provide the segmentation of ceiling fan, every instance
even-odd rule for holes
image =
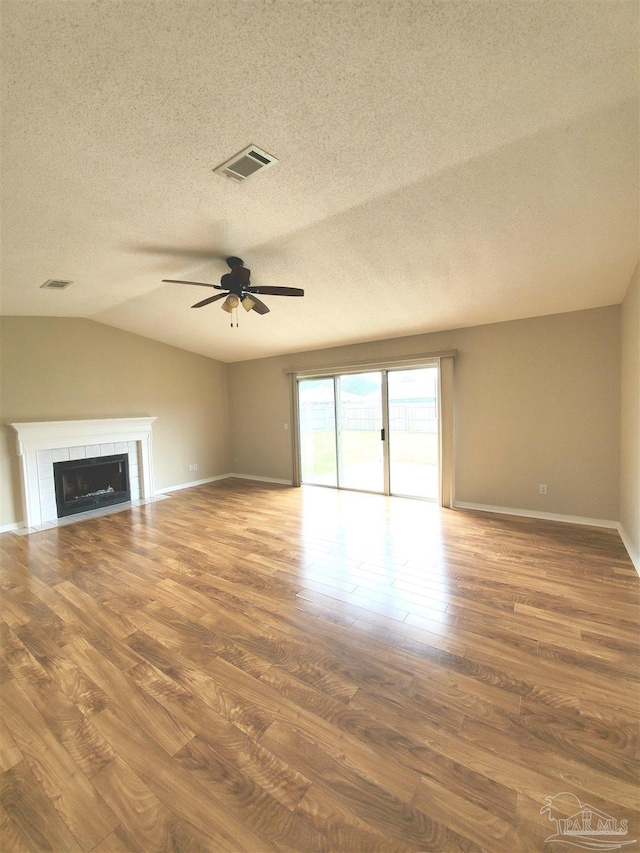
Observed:
[[[221,276],[220,285],[201,282],[167,279],[162,282],[176,283],[209,287],[223,292],[196,303],[191,308],[200,308],[219,300],[226,299],[221,307],[230,314],[240,305],[247,311],[253,310],[260,314],[267,314],[270,310],[256,295],[304,296],[304,290],[299,288],[264,286],[251,286],[250,281],[250,270],[244,266],[243,260],[238,257],[231,256],[225,259],[231,271]]]

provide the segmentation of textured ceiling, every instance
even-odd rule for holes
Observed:
[[[621,301],[638,258],[638,2],[476,2],[362,2],[174,0],[166,1],[13,0],[3,3],[2,313],[88,318],[226,361],[607,305]],[[242,313],[237,330],[217,304],[193,311],[190,306],[207,295],[205,289],[160,283],[166,277],[219,282],[227,253],[243,256],[255,284],[305,287],[305,299],[266,297],[271,314]],[[251,143],[278,157],[279,164],[239,185],[213,174],[211,169]],[[73,279],[73,285],[60,292],[39,289],[47,278]]]

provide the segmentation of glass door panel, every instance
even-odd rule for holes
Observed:
[[[384,492],[384,443],[380,437],[383,425],[382,408],[382,374],[377,372],[342,375],[336,378],[337,391],[339,462],[339,486],[343,488],[379,492]]]
[[[439,488],[438,457],[438,438],[437,365],[422,368],[388,371],[389,440],[388,445],[390,472],[390,494],[426,498],[437,500]]]
[[[301,470],[301,478],[303,483],[331,486],[337,486],[336,428],[334,386],[333,378],[300,380],[298,385]]]

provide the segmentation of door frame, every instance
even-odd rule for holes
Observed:
[[[363,373],[432,365],[436,363],[438,371],[439,479],[438,504],[444,507],[452,507],[454,502],[454,441],[453,418],[453,385],[454,371],[453,367],[456,350],[448,350],[405,357],[337,365],[322,368],[294,368],[283,371],[289,376],[290,388],[291,440],[293,477],[292,484],[297,487],[302,485],[301,476],[299,406],[298,383],[300,379],[330,378],[345,374]],[[385,429],[385,438],[389,437],[388,424],[388,393],[386,377],[383,377],[383,425]],[[389,494],[389,454],[385,452],[384,494]]]

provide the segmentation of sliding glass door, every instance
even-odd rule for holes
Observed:
[[[382,372],[340,375],[336,379],[338,402],[338,438],[339,484],[342,488],[375,492],[384,492],[384,457],[382,435]]]
[[[338,486],[334,378],[323,378],[299,381],[298,387],[301,477],[303,482],[317,485]]]
[[[434,364],[423,367],[335,375],[328,377],[298,380],[299,434],[301,477],[303,483],[437,500],[439,491],[438,452],[438,367]]]
[[[389,437],[388,445],[391,494],[426,498],[437,500],[439,488],[438,466],[437,367],[433,365],[425,368],[389,371],[388,377]]]

